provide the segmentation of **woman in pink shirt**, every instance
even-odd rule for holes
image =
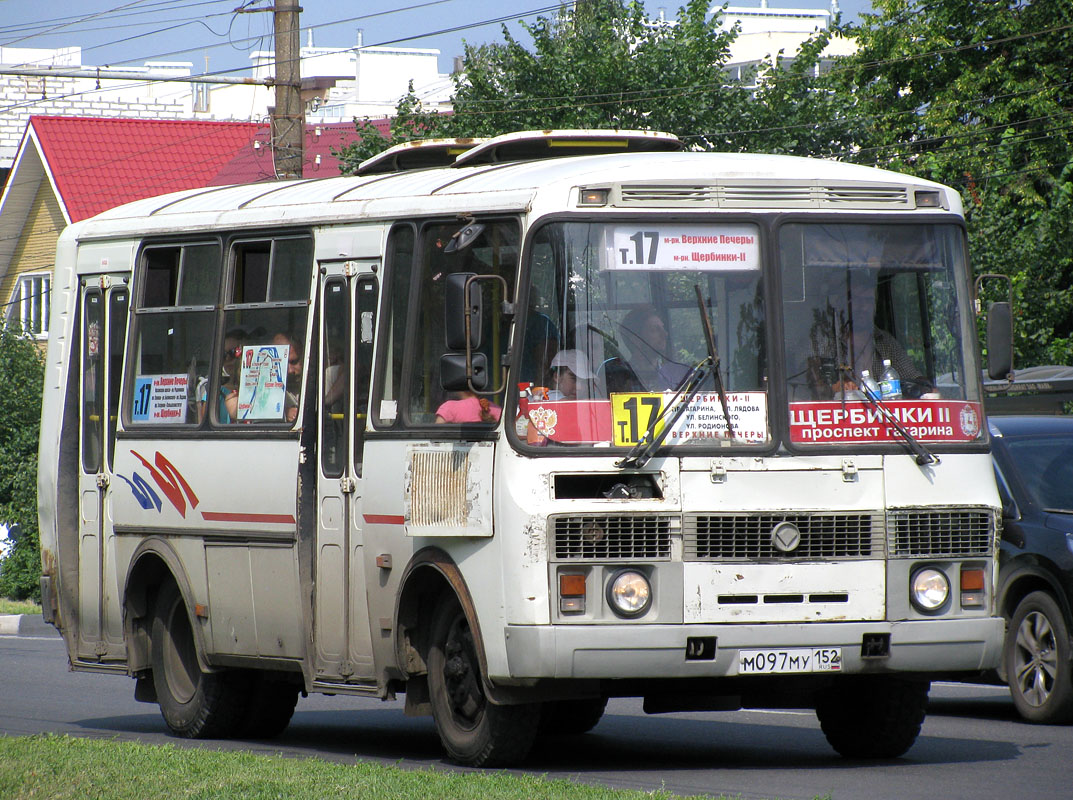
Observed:
[[[486,398],[478,396],[471,392],[463,392],[460,399],[449,400],[440,405],[436,412],[436,423],[496,422],[500,419],[501,409]]]

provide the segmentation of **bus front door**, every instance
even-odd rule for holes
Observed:
[[[102,663],[125,660],[120,595],[121,578],[117,573],[115,537],[111,517],[109,495],[113,482],[113,461],[129,297],[125,276],[92,276],[83,279],[81,288],[80,421],[79,515],[78,658],[82,661]]]
[[[350,261],[322,265],[320,332],[317,515],[318,519],[314,569],[314,638],[316,679],[321,682],[339,682],[376,685],[365,577],[361,478],[364,430],[366,424],[377,286],[372,263]]]

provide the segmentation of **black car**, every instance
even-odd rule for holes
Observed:
[[[991,416],[989,420],[996,476],[1003,504],[1003,530],[999,558],[999,607],[1008,622],[1000,675],[1009,686],[1016,708],[1025,719],[1043,724],[1073,721],[1073,664],[1071,658],[1073,579],[1073,416]]]

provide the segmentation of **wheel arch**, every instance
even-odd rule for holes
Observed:
[[[1054,598],[1062,613],[1068,628],[1073,631],[1073,609],[1071,609],[1070,600],[1055,577],[1046,571],[1031,565],[1025,565],[1014,568],[1003,580],[999,592],[998,609],[1008,622],[1011,620],[1019,604],[1030,594],[1035,591],[1045,591]]]
[[[428,635],[435,598],[445,591],[451,591],[459,601],[473,635],[482,673],[487,688],[487,665],[483,638],[473,599],[459,568],[447,553],[438,547],[430,546],[415,553],[401,577],[395,612],[396,626],[395,652],[399,667],[407,677],[427,674]]]
[[[156,599],[162,587],[169,581],[175,584],[182,598],[191,622],[199,666],[206,672],[212,671],[206,659],[207,649],[203,630],[192,613],[194,593],[180,559],[168,542],[158,536],[149,536],[138,545],[132,556],[124,584],[123,605],[124,626],[129,668],[132,674],[143,673],[151,668],[150,634]]]

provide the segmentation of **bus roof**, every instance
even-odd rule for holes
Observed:
[[[76,226],[78,238],[107,238],[226,227],[263,227],[266,223],[303,225],[473,211],[531,211],[538,214],[577,206],[577,187],[609,187],[608,207],[623,210],[638,208],[678,210],[727,209],[799,209],[819,211],[913,210],[917,191],[939,192],[938,211],[962,212],[960,197],[954,191],[933,182],[893,172],[841,162],[788,156],[687,152],[645,152],[561,157],[554,159],[412,170],[405,172],[202,188],[145,199],[109,210]]]

